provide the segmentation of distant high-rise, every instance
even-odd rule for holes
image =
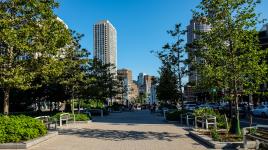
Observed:
[[[117,76],[122,79],[123,79],[123,85],[126,91],[125,91],[126,93],[124,95],[124,104],[129,104],[127,103],[133,101],[137,96],[138,98],[138,86],[137,84],[133,82],[132,77],[132,71],[128,69],[120,69],[118,70],[117,71]]]
[[[190,25],[187,26],[187,44],[190,44],[196,40],[200,39],[200,36],[194,32],[196,31],[203,32],[207,32],[211,30],[211,26],[206,24],[202,23],[195,19],[193,19],[190,21]],[[191,70],[190,72],[189,78],[189,82],[192,83],[196,84],[200,77],[198,74],[199,73],[195,70]],[[199,61],[200,63],[200,58],[196,57],[193,53],[196,49],[192,49],[189,51],[189,55],[188,55],[190,59],[198,63]],[[191,69],[192,65],[190,62],[189,67]]]
[[[268,48],[268,24],[265,24],[262,28],[259,33],[259,38],[260,44],[262,48],[263,49],[264,49]]]
[[[94,25],[93,30],[94,38],[93,36],[94,42],[94,57],[101,61],[104,64],[111,64],[115,65],[115,70],[112,71],[115,73],[116,73],[117,61],[117,34],[116,30],[112,24],[107,20],[104,20],[99,22]]]
[[[144,83],[144,76],[147,74],[143,73],[139,73],[137,83],[138,81],[138,86],[142,86]]]

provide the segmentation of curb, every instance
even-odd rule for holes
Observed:
[[[58,132],[56,131],[52,131],[54,132],[48,132],[48,134],[42,137],[41,137],[34,139],[24,142],[16,143],[8,143],[0,144],[0,149],[26,149],[37,144],[45,141],[58,135]]]
[[[189,135],[204,143],[212,148],[217,149],[240,149],[244,147],[243,145],[243,141],[239,142],[223,142],[213,141],[213,139],[205,135],[200,134],[197,132],[193,131],[189,131]],[[256,144],[253,140],[252,142],[248,142],[248,148],[254,148]]]

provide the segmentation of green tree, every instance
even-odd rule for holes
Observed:
[[[182,81],[183,79],[186,75],[187,71],[186,66],[186,62],[185,64],[186,59],[185,54],[186,54],[185,49],[183,43],[184,41],[183,36],[185,35],[185,31],[183,30],[181,30],[181,24],[176,24],[174,30],[170,30],[166,32],[171,36],[171,37],[175,39],[175,42],[173,43],[168,43],[163,46],[163,50],[161,51],[156,52],[156,53],[158,57],[161,61],[163,65],[163,67],[169,67],[176,77],[175,83],[177,84],[179,95],[176,93],[177,94],[175,95],[179,97],[183,107],[183,85]],[[163,86],[162,83],[161,86]],[[164,68],[167,69],[169,68]]]
[[[156,88],[157,96],[158,99],[163,103],[171,103],[173,104],[177,102],[178,101],[179,93],[177,83],[177,79],[176,75],[173,71],[171,66],[170,66],[169,63],[165,64],[160,68],[160,76],[159,83]]]
[[[9,111],[9,97],[11,88],[28,89],[32,86],[30,84],[35,75],[36,69],[42,66],[44,67],[50,63],[47,59],[51,60],[51,57],[57,58],[62,49],[66,47],[72,40],[70,33],[63,23],[61,22],[53,12],[54,8],[58,7],[58,3],[53,0],[30,0],[32,1],[24,0],[6,0],[4,1],[0,1],[0,46],[1,51],[0,60],[0,66],[1,70],[0,75],[0,86],[4,93],[3,108],[3,112],[8,115]],[[46,70],[49,72],[55,70]]]
[[[98,99],[104,102],[109,98],[112,103],[112,99],[118,94],[118,90],[117,88],[118,82],[116,78],[115,73],[111,70],[114,70],[114,65],[110,64],[101,64],[103,63],[99,60],[95,58],[92,62],[90,72],[90,76],[94,77],[95,80],[94,80],[90,86],[90,98],[93,99]]]
[[[196,41],[195,46],[198,52],[197,56],[201,58],[202,62],[196,64],[202,80],[211,87],[218,87],[224,89],[231,103],[235,104],[235,112],[234,119],[235,124],[231,124],[235,127],[232,133],[241,134],[240,127],[238,104],[239,103],[238,99],[239,94],[252,94],[258,91],[260,83],[265,83],[267,72],[267,66],[265,58],[267,55],[267,51],[262,51],[258,42],[258,33],[255,27],[258,22],[259,24],[259,15],[255,13],[255,9],[260,0],[203,0],[194,12],[194,18],[203,23],[208,24],[213,28],[208,32],[201,32],[197,33],[201,36],[200,40]]]
[[[141,104],[141,105],[146,103],[147,95],[146,93],[139,93],[138,97],[135,99],[135,103],[137,103]]]
[[[89,76],[89,62],[90,62],[88,58],[89,54],[86,49],[81,48],[80,41],[84,34],[80,34],[73,31],[72,33],[73,37],[73,39],[72,43],[68,47],[68,52],[70,53],[65,54],[64,58],[62,60],[64,63],[63,69],[64,69],[59,83],[66,87],[67,93],[71,96],[72,104],[72,112],[74,115],[74,100],[78,98],[78,104],[79,108],[79,112],[80,110],[81,99],[88,98],[86,92],[84,92],[89,90],[89,86],[88,85],[92,82],[93,78]]]

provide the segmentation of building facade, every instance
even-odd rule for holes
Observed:
[[[134,101],[135,101],[135,100],[139,95],[139,91],[137,83],[133,81],[131,85],[131,91],[129,97],[129,98],[131,102]]]
[[[200,39],[200,37],[197,33],[196,35],[196,31],[203,32],[207,32],[211,30],[211,27],[209,25],[205,24],[202,23],[195,19],[192,19],[187,27],[187,45],[189,45],[193,43],[196,40]],[[197,82],[200,78],[200,76],[196,70],[192,69],[193,64],[190,63],[189,66],[190,69],[189,82],[195,85],[197,84]],[[188,54],[189,59],[197,63],[201,61],[202,60],[194,55],[194,51],[196,51],[196,49],[190,49],[189,53]]]
[[[124,104],[128,104],[130,102],[134,101],[138,96],[138,86],[137,84],[133,82],[132,77],[132,71],[128,69],[119,69],[121,70],[117,70],[117,74],[118,78],[124,79],[123,80],[123,87],[125,88],[124,101],[123,99],[124,103]]]
[[[152,80],[152,76],[146,75],[144,77],[144,84],[145,90],[144,88],[145,91],[144,92],[149,96],[151,92]]]
[[[262,48],[263,49],[264,49],[268,48],[268,24],[265,24],[262,28],[259,33],[259,38],[260,44]]]
[[[115,74],[116,73],[117,61],[117,32],[114,26],[107,20],[103,20],[95,24],[93,28],[93,38],[94,42],[93,44],[94,54],[94,58],[96,58],[99,60],[104,64],[111,64],[115,65],[115,68],[112,68],[112,70]]]
[[[143,73],[139,73],[137,82],[138,84],[138,86],[142,86],[144,83],[144,76],[147,74]]]

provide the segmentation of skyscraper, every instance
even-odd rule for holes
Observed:
[[[111,64],[115,65],[115,70],[112,71],[115,73],[116,73],[117,61],[117,34],[116,30],[112,24],[107,20],[103,20],[95,24],[93,28],[94,50],[94,57],[101,61],[104,64]]]
[[[259,33],[259,38],[260,44],[262,48],[263,49],[264,49],[268,48],[268,23],[264,25],[263,26]]]
[[[200,22],[196,19],[192,19],[190,22],[190,25],[187,26],[187,44],[191,44],[192,43],[196,40],[200,39],[200,36],[194,32],[196,31],[203,32],[207,32],[211,30],[211,26]],[[199,73],[195,70],[190,70],[190,73],[189,78],[189,82],[194,84],[195,86],[200,77],[198,74]],[[188,56],[190,60],[197,62],[197,63],[201,61],[200,58],[197,57],[192,53],[197,50],[195,49],[191,49]],[[192,65],[193,66],[190,62],[189,67],[191,69]]]

